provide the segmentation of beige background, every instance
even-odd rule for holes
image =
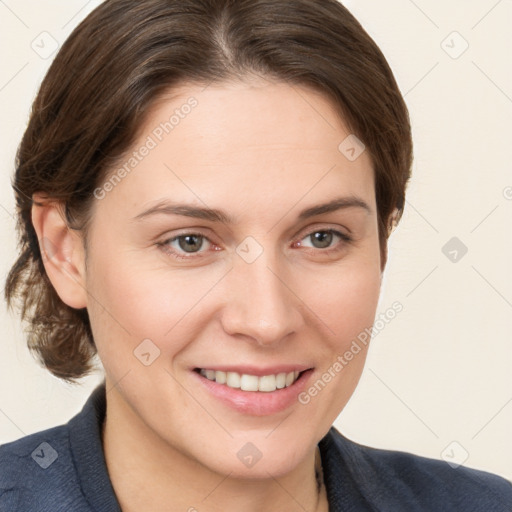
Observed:
[[[389,61],[410,109],[415,139],[415,162],[406,211],[401,224],[390,240],[390,259],[387,267],[379,311],[385,311],[397,299],[405,308],[374,339],[368,362],[358,390],[335,424],[347,437],[364,444],[416,453],[494,472],[512,480],[512,379],[511,374],[512,352],[512,167],[510,154],[512,111],[512,31],[512,0],[476,0],[352,0],[346,4],[380,46]],[[0,70],[1,162],[0,183],[0,274],[3,280],[16,254],[13,212],[14,202],[10,186],[15,150],[25,128],[30,105],[52,57],[36,53],[31,44],[41,53],[62,42],[83,17],[101,2],[81,0],[7,0],[0,2],[0,46],[3,60]],[[26,348],[18,318],[8,313],[3,303],[0,309],[0,444],[67,421],[79,410],[101,377],[100,371],[77,388],[64,384],[34,363]],[[441,249],[454,236],[469,249],[463,257],[459,251],[455,263],[453,248]]]

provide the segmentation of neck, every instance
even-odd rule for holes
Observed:
[[[195,511],[227,512],[243,510],[247,512],[268,511],[290,512],[300,508],[311,511],[328,510],[325,488],[321,483],[322,475],[319,449],[315,447],[292,471],[278,478],[272,477],[255,480],[235,478],[215,472],[179,449],[166,442],[144,423],[114,388],[107,396],[107,410],[102,433],[102,440],[109,477],[123,512],[138,512],[149,510],[161,512]]]

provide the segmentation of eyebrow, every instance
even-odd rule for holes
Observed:
[[[184,204],[173,203],[166,201],[162,201],[137,215],[133,220],[139,221],[151,216],[159,214],[172,215],[178,215],[206,220],[213,222],[218,222],[226,224],[235,224],[235,219],[225,212],[218,209],[205,208]],[[325,203],[304,209],[298,215],[297,220],[303,220],[311,217],[344,209],[353,208],[360,208],[371,214],[372,210],[364,200],[354,196],[340,197]]]

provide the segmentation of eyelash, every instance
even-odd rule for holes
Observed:
[[[210,243],[212,243],[207,236],[200,233],[192,232],[186,232],[171,238],[167,239],[157,244],[165,253],[180,261],[194,259],[202,256],[200,252],[192,253],[188,253],[188,256],[184,256],[169,248],[169,244],[181,238],[188,236],[196,236],[206,240]],[[316,233],[329,233],[339,237],[342,240],[336,245],[341,245],[350,243],[354,240],[349,235],[333,229],[316,229],[306,234],[300,238],[300,241]],[[323,254],[330,254],[341,251],[341,247],[336,246],[324,249],[318,248],[307,248],[319,251]]]

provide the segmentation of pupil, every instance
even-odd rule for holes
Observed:
[[[194,235],[187,235],[179,238],[179,244],[180,248],[187,252],[194,252],[194,249],[200,249],[202,244],[202,240],[200,236]],[[191,251],[188,249],[192,249]]]
[[[329,247],[332,241],[332,238],[333,234],[325,231],[319,231],[321,232],[316,232],[313,236],[315,241],[320,243],[320,246],[315,246],[322,248]]]

